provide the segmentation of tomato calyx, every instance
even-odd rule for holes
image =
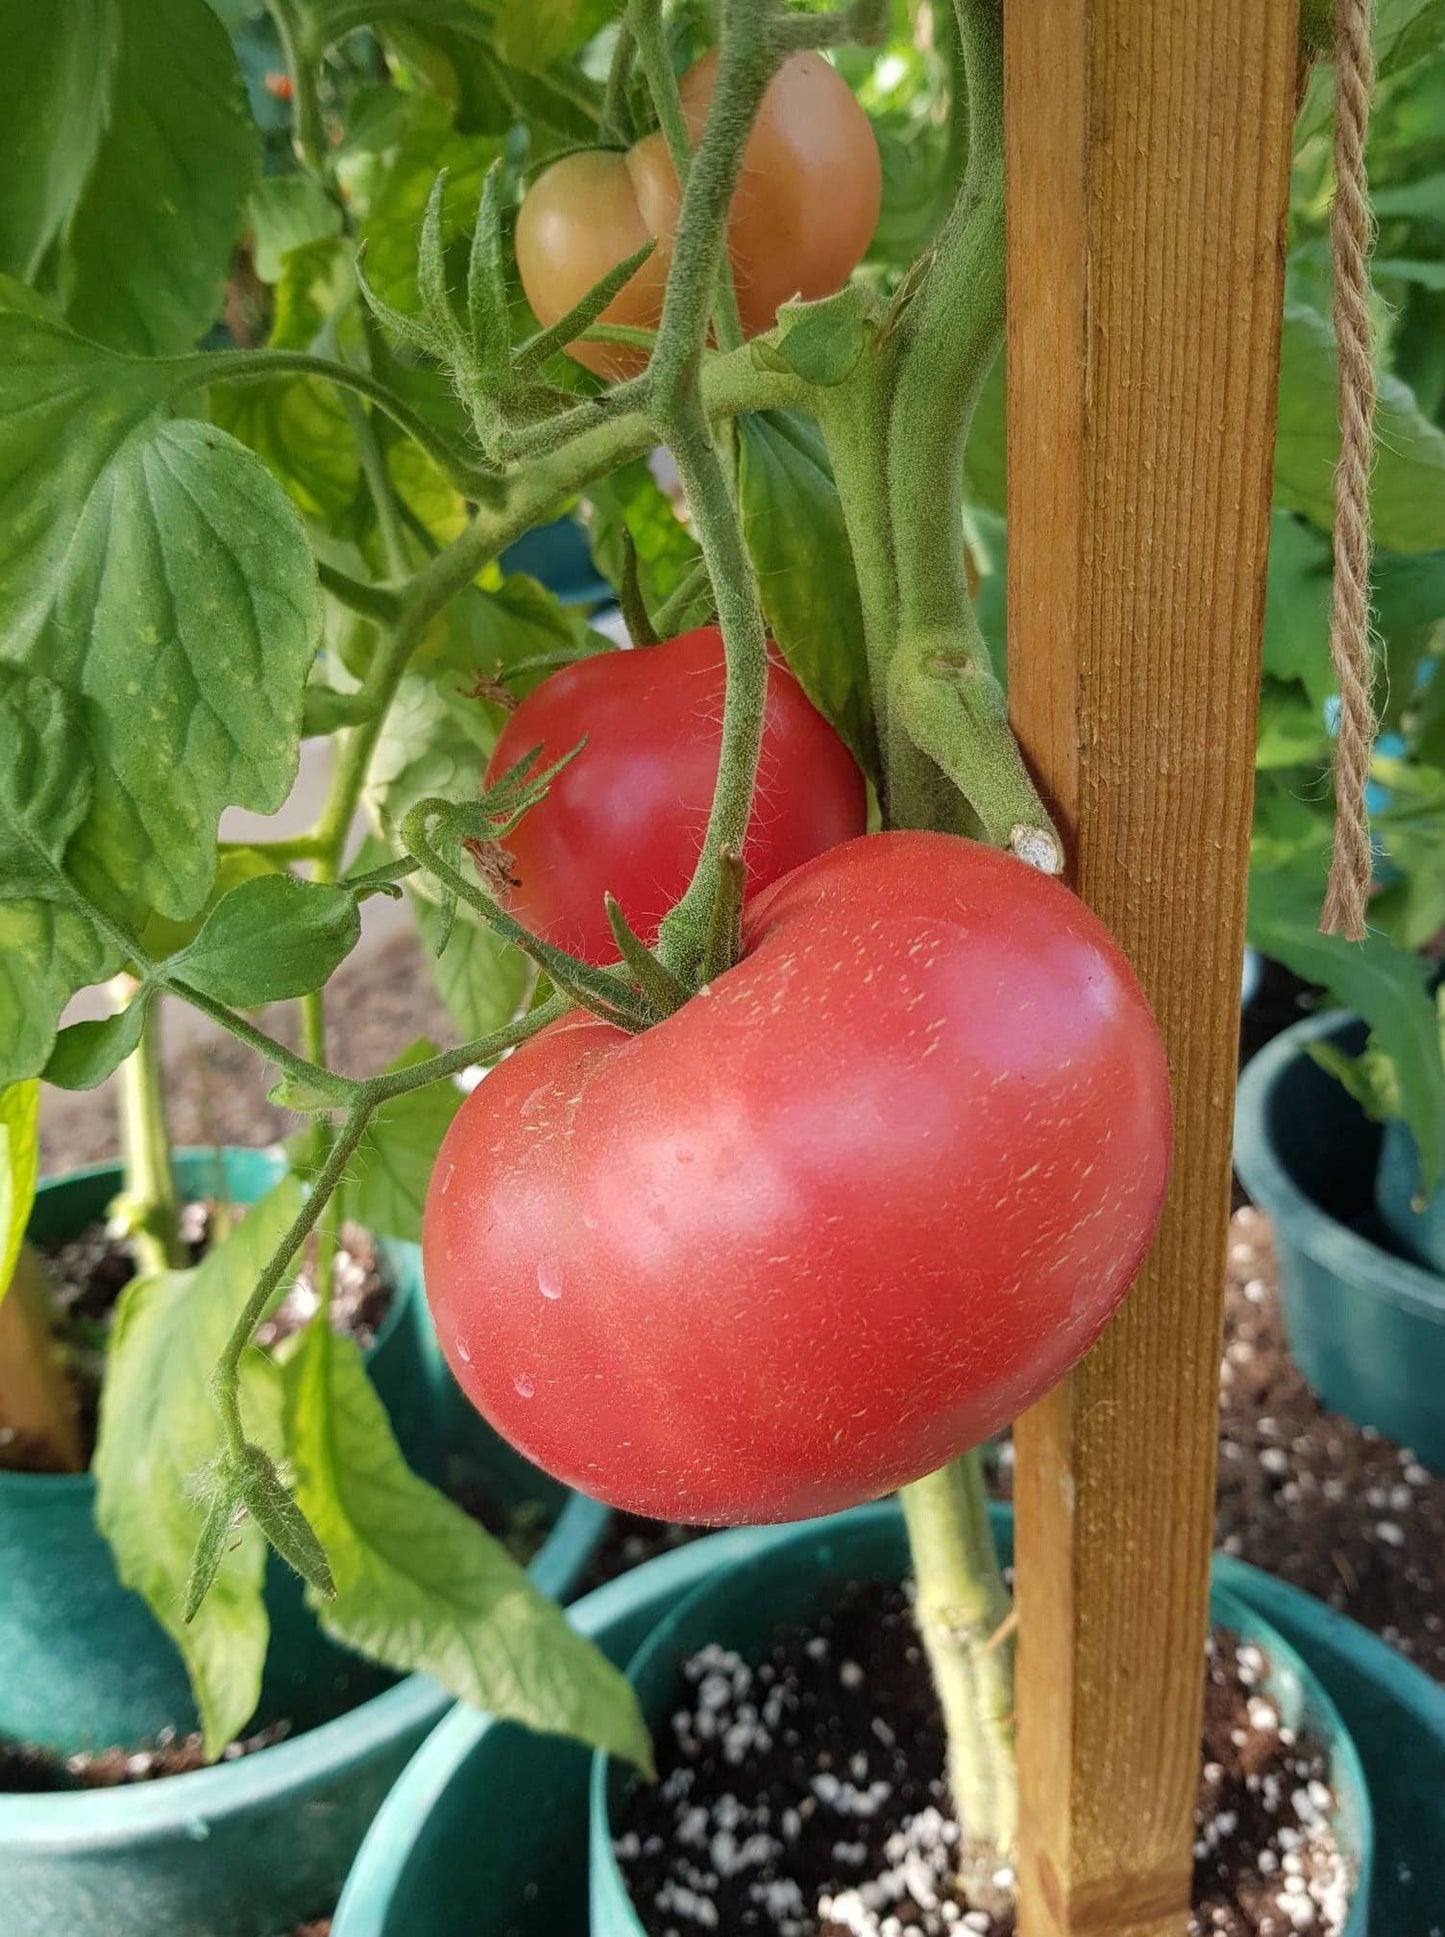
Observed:
[[[540,746],[526,752],[474,801],[458,803],[431,796],[415,804],[403,821],[400,838],[414,866],[430,875],[440,885],[443,914],[437,946],[438,955],[448,946],[458,901],[464,902],[497,932],[523,949],[564,995],[599,1018],[632,1033],[659,1019],[653,1001],[618,970],[594,967],[545,941],[504,910],[497,897],[511,882],[511,856],[502,844],[528,810],[544,800],[551,782],[585,748],[585,737],[558,760],[537,772]],[[458,866],[463,852],[471,857],[485,886],[467,878]]]
[[[443,365],[471,419],[477,440],[489,465],[499,468],[520,452],[518,435],[566,412],[569,429],[576,409],[601,409],[602,399],[578,407],[575,397],[540,378],[546,362],[588,331],[658,247],[653,237],[603,275],[563,316],[513,349],[502,228],[502,162],[497,160],[484,176],[468,268],[465,323],[454,308],[446,271],[442,216],[448,171],[440,170],[431,190],[419,238],[417,262],[418,315],[400,311],[379,295],[364,273],[364,246],[356,261],[357,286],[374,317],[398,342]],[[606,402],[628,401],[625,389]]]

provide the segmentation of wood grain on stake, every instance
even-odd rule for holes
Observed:
[[[1198,1756],[1233,1094],[1297,34],[1296,0],[1006,0],[1010,699],[1019,736],[1070,844],[1074,883],[1112,928],[1143,976],[1168,1045],[1176,1105],[1176,1164],[1163,1230],[1120,1320],[1076,1376],[1020,1424],[1018,1500],[1022,1937],[1181,1937],[1185,1927]]]

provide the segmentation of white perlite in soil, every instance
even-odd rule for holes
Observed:
[[[794,1674],[787,1664],[751,1666],[734,1652],[709,1645],[683,1664],[689,1699],[671,1718],[673,1749],[644,1828],[619,1835],[615,1848],[652,1937],[736,1936],[740,1930],[776,1937],[1013,1937],[1013,1920],[966,1907],[954,1893],[958,1836],[941,1778],[909,1787],[932,1800],[900,1816],[895,1788],[901,1748],[883,1715],[871,1714],[869,1748],[857,1747],[862,1670],[854,1659],[831,1659],[829,1639],[817,1634],[802,1643],[807,1678],[829,1677],[841,1703],[852,1702],[850,1748],[842,1753],[800,1708]],[[1229,1644],[1227,1675],[1211,1639],[1210,1704],[1220,1760],[1205,1762],[1197,1814],[1196,1901],[1208,1903],[1219,1875],[1246,1910],[1212,1908],[1191,1914],[1190,1937],[1341,1937],[1348,1913],[1353,1878],[1330,1825],[1335,1798],[1319,1777],[1319,1751],[1298,1745],[1262,1685],[1268,1667],[1257,1648]],[[1013,1872],[1000,1869],[992,1881],[1002,1900],[1012,1895]],[[820,1859],[833,1881],[819,1888]],[[810,1898],[797,1877],[815,1878]]]

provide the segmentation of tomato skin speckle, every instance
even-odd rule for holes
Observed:
[[[898,832],[847,842],[794,871],[750,904],[741,961],[663,1023],[635,1038],[587,1016],[565,1017],[497,1067],[452,1121],[438,1164],[455,1166],[448,1191],[429,1194],[423,1235],[428,1296],[459,1382],[493,1425],[536,1464],[612,1505],[661,1518],[721,1525],[808,1517],[877,1497],[997,1432],[1056,1382],[1097,1338],[1138,1270],[1161,1211],[1169,1161],[1170,1111],[1163,1049],[1138,981],[1100,922],[1064,886],[998,851],[943,835]],[[538,1297],[539,1270],[566,1296]],[[527,1137],[526,1111],[546,1124]]]

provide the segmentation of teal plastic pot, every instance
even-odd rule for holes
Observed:
[[[1215,1556],[1215,1579],[1230,1593],[1252,1606],[1297,1649],[1330,1695],[1363,1761],[1375,1826],[1375,1844],[1368,1937],[1445,1937],[1445,1689],[1380,1639],[1312,1597],[1230,1556]]]
[[[141,1598],[121,1585],[109,1547],[95,1526],[95,1485],[91,1476],[0,1473],[0,1734],[61,1752],[148,1741],[167,1727],[188,1732],[197,1721],[181,1657]],[[266,1586],[273,1635],[259,1713],[287,1717],[299,1728],[312,1726],[391,1684],[392,1676],[329,1642],[307,1610],[297,1578],[273,1556]],[[367,1357],[369,1370],[410,1459],[436,1478],[443,1460],[430,1344],[416,1247],[387,1246],[385,1260],[397,1294]],[[61,1241],[103,1217],[122,1184],[118,1167],[104,1164],[41,1183],[28,1233],[41,1246]],[[185,1197],[225,1196],[238,1205],[255,1202],[281,1176],[285,1163],[276,1150],[235,1149],[182,1152],[176,1160],[178,1186]]]
[[[449,1695],[425,1677],[398,1678],[329,1643],[305,1607],[295,1578],[274,1562],[266,1586],[272,1633],[258,1722],[285,1716],[298,1731],[284,1743],[208,1770],[123,1788],[0,1798],[0,1927],[6,1937],[170,1937],[269,1937],[330,1908],[372,1815],[411,1753],[452,1703]],[[140,1598],[122,1587],[93,1519],[94,1489],[88,1476],[0,1475],[0,1732],[61,1749],[144,1741],[166,1727],[193,1727],[194,1709],[179,1656]],[[379,1391],[435,1467],[459,1461],[501,1507],[531,1497],[560,1509],[531,1573],[547,1593],[563,1598],[579,1581],[607,1523],[607,1511],[537,1475],[477,1421],[454,1447],[428,1410],[435,1405],[436,1350],[426,1318],[415,1247],[387,1247],[400,1294],[367,1359]],[[113,1167],[101,1167],[42,1185],[30,1235],[51,1242],[102,1215],[119,1182]],[[177,1164],[183,1191],[214,1194],[218,1154],[233,1201],[254,1201],[280,1172],[273,1151],[186,1152]]]
[[[1308,1018],[1285,1031],[1250,1061],[1241,1080],[1235,1122],[1235,1168],[1254,1202],[1272,1218],[1277,1243],[1283,1316],[1291,1349],[1309,1383],[1326,1406],[1409,1447],[1426,1463],[1445,1472],[1445,1277],[1385,1247],[1375,1202],[1375,1181],[1381,1155],[1381,1135],[1339,1083],[1307,1054],[1310,1043],[1327,1042],[1353,1055],[1365,1044],[1365,1026],[1356,1018],[1336,1013]]]
[[[396,1785],[367,1835],[338,1906],[331,1937],[587,1937],[588,1751],[575,1742],[537,1734],[458,1707],[437,1727]],[[666,1612],[720,1566],[742,1559],[785,1537],[790,1528],[764,1528],[725,1532],[672,1551],[603,1586],[573,1606],[569,1617],[614,1663],[623,1667]]]
[[[1426,1192],[1417,1142],[1408,1124],[1394,1119],[1384,1126],[1376,1175],[1375,1202],[1380,1219],[1391,1240],[1403,1254],[1437,1276],[1445,1278],[1445,1184]]]
[[[780,1627],[808,1624],[828,1607],[846,1584],[857,1581],[899,1582],[909,1571],[908,1542],[900,1510],[892,1501],[793,1529],[779,1545],[711,1573],[657,1625],[627,1669],[651,1727],[661,1728],[680,1703],[683,1661],[707,1643],[717,1643],[755,1661],[764,1654]],[[1354,1744],[1328,1696],[1293,1648],[1249,1606],[1216,1585],[1211,1594],[1211,1617],[1266,1651],[1273,1671],[1267,1686],[1286,1723],[1318,1735],[1329,1753],[1331,1785],[1337,1797],[1336,1830],[1358,1882],[1345,1937],[1364,1937],[1374,1830],[1365,1778]],[[590,1789],[590,1885],[591,1937],[647,1937],[632,1903],[612,1846],[615,1810],[637,1777],[600,1753],[593,1760]]]
[[[585,529],[569,514],[531,530],[501,555],[500,563],[504,573],[522,572],[536,579],[553,592],[561,604],[594,606],[614,599],[613,589],[594,566]]]
[[[588,1937],[589,1758],[580,1748],[456,1710],[431,1735],[389,1797],[362,1846],[338,1910],[332,1937]],[[1445,1758],[1445,1719],[1419,1713],[1423,1678],[1407,1667],[1403,1682],[1393,1676],[1404,1664],[1381,1644],[1293,1589],[1271,1582],[1239,1562],[1218,1562],[1220,1583],[1237,1599],[1253,1605],[1256,1584],[1278,1597],[1290,1623],[1261,1610],[1307,1656],[1318,1619],[1332,1638],[1321,1665],[1339,1662],[1357,1712],[1369,1711],[1370,1745],[1399,1788],[1408,1780],[1391,1760],[1402,1747],[1433,1773]],[[615,1661],[626,1662],[662,1619],[703,1583],[776,1547],[816,1541],[860,1514],[801,1528],[748,1529],[716,1535],[653,1561],[577,1603],[570,1618]],[[1445,1902],[1445,1892],[1417,1896],[1395,1883],[1395,1870],[1416,1858],[1413,1840],[1428,1802],[1422,1798],[1400,1837],[1381,1824],[1390,1859],[1383,1896],[1377,1862],[1375,1902],[1400,1911],[1399,1919],[1372,1924],[1376,1937],[1427,1937],[1426,1905]],[[1422,1840],[1416,1870],[1431,1882],[1430,1848],[1438,1850],[1436,1880],[1445,1868],[1445,1840]],[[1006,1510],[994,1509],[995,1531],[1007,1543],[1012,1525]],[[880,1506],[863,1512],[887,1523],[894,1510]]]

